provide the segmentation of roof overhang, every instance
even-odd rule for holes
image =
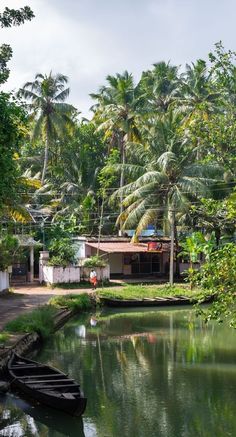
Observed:
[[[134,244],[129,242],[101,242],[100,244],[97,242],[87,242],[86,245],[92,248],[108,253],[130,253],[147,252],[148,246],[147,244],[143,243],[138,244]]]

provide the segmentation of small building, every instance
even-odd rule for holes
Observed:
[[[15,235],[19,241],[19,245],[20,249],[22,249],[26,251],[25,255],[22,259],[18,257],[18,253],[16,251],[15,259],[12,266],[11,273],[11,282],[18,283],[25,283],[27,282],[32,283],[35,278],[36,269],[38,274],[38,259],[35,264],[35,248],[39,248],[43,245],[39,242],[34,240],[33,236],[25,235]]]
[[[162,277],[167,276],[169,272],[170,252],[170,240],[168,237],[152,238],[141,238],[139,243],[131,243],[130,238],[116,237],[101,238],[100,242],[95,238],[88,238],[85,244],[85,254],[86,258],[96,255],[97,253],[106,259],[110,266],[110,273],[112,278],[119,277],[127,277],[131,276],[136,277],[143,277],[147,276]]]

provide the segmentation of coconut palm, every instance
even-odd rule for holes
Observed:
[[[92,98],[97,100],[97,104],[93,107],[95,114],[94,118],[99,124],[99,130],[104,130],[106,138],[109,138],[112,147],[116,147],[120,150],[121,162],[125,166],[127,148],[130,143],[134,143],[140,140],[138,104],[138,87],[134,85],[133,76],[126,71],[122,74],[116,74],[116,76],[108,76],[107,79],[108,85],[101,87],[98,94],[91,94]],[[124,183],[124,173],[121,169],[120,183],[120,187],[123,187]],[[121,213],[122,211],[122,197],[121,199]]]
[[[217,85],[211,71],[208,70],[207,66],[205,61],[198,59],[195,64],[193,63],[190,65],[186,65],[186,71],[182,78],[181,86],[180,91],[181,94],[178,102],[184,111],[187,115],[188,119],[193,117],[195,112],[200,110],[206,113],[215,111],[216,105],[220,95]]]
[[[32,140],[42,139],[45,145],[43,166],[41,178],[41,182],[44,183],[48,165],[49,156],[49,152],[53,153],[53,145],[55,149],[56,141],[68,131],[68,127],[72,125],[72,117],[75,113],[75,108],[71,105],[64,103],[69,94],[70,90],[67,86],[68,81],[67,77],[61,74],[53,75],[51,71],[49,75],[36,74],[34,82],[27,82],[19,92],[20,95],[31,102],[29,106],[32,111],[34,122],[32,137]]]
[[[169,130],[163,138],[164,142],[162,145],[153,143],[140,155],[140,165],[127,165],[123,168],[133,179],[133,181],[117,191],[114,196],[122,194],[125,197],[123,202],[125,209],[119,217],[117,222],[122,221],[124,229],[131,229],[136,228],[136,236],[150,224],[154,224],[160,222],[169,224],[170,214],[174,214],[174,223],[177,237],[177,229],[176,231],[177,220],[184,212],[188,210],[192,202],[209,195],[211,185],[222,178],[222,173],[220,168],[213,163],[209,164],[204,164],[196,162],[196,157],[194,151],[187,147],[180,134],[178,128],[181,122],[181,114],[171,111],[162,118],[163,126],[168,115]],[[169,127],[172,123],[172,129]]]
[[[179,95],[180,82],[180,78],[178,76],[178,67],[168,64],[170,63],[160,62],[153,65],[153,69],[143,73],[140,83],[139,82],[140,93],[143,97],[143,102],[145,106],[149,113],[160,113],[167,112],[169,107],[176,99]]]

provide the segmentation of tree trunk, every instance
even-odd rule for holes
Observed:
[[[47,168],[48,163],[49,147],[49,137],[48,133],[47,133],[45,145],[45,148],[44,161],[42,173],[41,182],[43,184],[45,179]]]
[[[221,232],[219,228],[215,228],[215,232],[216,244],[217,248],[219,248],[220,240],[221,236]]]
[[[178,256],[177,257],[179,248],[178,243],[178,234],[176,220],[174,220],[174,235],[176,250],[176,277],[179,278],[180,276],[180,260]]]
[[[175,217],[175,213],[173,209],[171,209],[170,212],[170,223],[171,231],[170,256],[170,265],[169,278],[169,282],[172,287],[174,283],[174,233]]]
[[[125,142],[123,137],[121,140],[121,144],[120,148],[121,152],[121,164],[124,165],[126,161],[125,150]],[[122,167],[121,171],[120,180],[120,187],[121,189],[124,185],[124,170]],[[120,197],[120,215],[122,214],[124,209],[123,206],[123,194],[121,194]],[[123,232],[122,228],[123,224],[123,221],[120,221],[120,223],[119,236],[123,236]]]

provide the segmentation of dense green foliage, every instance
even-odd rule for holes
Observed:
[[[78,110],[68,103],[69,95],[68,78],[60,73],[38,73],[33,81],[23,85],[19,93],[26,104],[13,102],[8,96],[2,95],[0,102],[2,106],[1,116],[7,119],[0,129],[0,165],[5,169],[0,186],[0,209],[9,210],[14,220],[33,221],[32,226],[23,228],[25,233],[32,232],[52,254],[51,265],[64,265],[73,262],[74,257],[69,242],[71,237],[80,234],[95,235],[123,233],[130,229],[135,229],[134,241],[150,225],[156,231],[169,235],[171,221],[174,225],[176,248],[180,252],[179,241],[184,241],[185,235],[190,235],[183,250],[193,263],[196,254],[203,253],[205,259],[224,244],[234,240],[236,217],[235,195],[236,175],[235,145],[236,141],[235,107],[236,103],[236,54],[223,48],[218,42],[207,60],[199,59],[181,71],[177,66],[158,61],[136,81],[131,73],[127,72],[107,76],[105,83],[96,93],[91,94],[94,102],[91,120],[78,119]],[[17,24],[33,17],[27,9],[21,20],[14,13],[7,24],[8,10],[3,25]],[[191,237],[192,232],[201,232],[205,241],[200,250]],[[210,248],[209,235],[214,235],[214,244]],[[21,209],[27,205],[28,217]],[[12,56],[8,49],[4,56]]]
[[[15,155],[19,150],[25,134],[25,126],[26,118],[24,109],[18,103],[11,99],[10,95],[1,92],[0,95],[0,167],[1,171],[0,192],[0,215],[3,211],[4,207],[10,208],[17,200],[17,192],[20,188],[19,178],[20,174]]]
[[[50,254],[51,256],[50,260],[49,265],[56,266],[60,266],[65,267],[71,264],[73,264],[75,256],[75,251],[71,244],[71,240],[68,238],[59,238],[61,239],[56,239],[52,240],[49,246]]]
[[[203,288],[215,295],[215,302],[209,310],[204,312],[206,320],[215,319],[221,322],[226,319],[228,323],[236,328],[235,286],[236,280],[236,245],[232,243],[228,243],[211,254],[210,258],[202,267],[196,278],[196,282]]]
[[[106,266],[107,264],[107,263],[102,257],[98,256],[93,256],[85,260],[84,265],[84,267],[92,268],[97,267],[101,268]]]
[[[19,246],[19,242],[17,238],[11,235],[7,235],[4,237],[0,238],[0,271],[3,271],[7,269],[7,267],[11,265],[13,261],[16,252]]]

